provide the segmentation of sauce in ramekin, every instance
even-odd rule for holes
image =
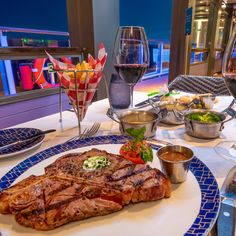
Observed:
[[[160,158],[163,160],[174,162],[183,161],[185,161],[189,159],[185,153],[178,152],[172,151],[170,152],[166,152],[160,155]]]

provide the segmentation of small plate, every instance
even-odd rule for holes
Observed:
[[[43,131],[40,131],[42,130],[31,128],[11,128],[13,129],[8,129],[0,130],[0,147],[22,139],[24,138],[30,137]],[[30,150],[42,144],[45,135],[42,135],[30,140],[3,150],[0,150],[0,158],[3,158],[12,156],[17,155]]]

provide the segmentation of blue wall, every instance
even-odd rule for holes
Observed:
[[[27,28],[43,29],[61,31],[68,31],[66,5],[66,0],[39,0],[38,2],[33,0],[2,0],[0,3],[1,14],[0,12],[0,26],[18,27]],[[149,39],[150,38],[156,39],[159,41],[170,42],[171,19],[172,5],[172,0],[167,0],[163,1],[159,0],[149,0],[145,1],[141,0],[120,0],[120,25],[137,25],[144,26]]]
[[[27,28],[42,29],[60,31],[68,31],[67,20],[66,4],[66,0],[41,0],[37,1],[33,0],[2,0],[0,3],[0,10],[1,8],[0,17],[0,26],[17,27]]]
[[[129,25],[144,26],[148,39],[157,39],[158,41],[162,41],[168,43],[170,42],[171,23],[172,7],[172,0],[145,0],[147,1],[141,0],[120,0],[120,25]]]

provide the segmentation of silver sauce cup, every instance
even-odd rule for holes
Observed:
[[[191,161],[194,156],[194,154],[192,150],[186,147],[177,145],[170,145],[160,148],[157,152],[157,156],[159,159],[161,166],[162,170],[169,178],[171,182],[171,183],[175,184],[184,182],[186,180],[188,171],[189,169],[189,165]],[[162,155],[168,152],[177,152],[185,155],[186,159],[187,160],[181,160],[177,161],[173,160],[167,160],[162,158]]]

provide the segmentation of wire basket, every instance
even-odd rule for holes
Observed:
[[[100,81],[103,76],[103,69],[105,65],[107,57],[107,54],[103,43],[100,43],[98,47],[98,54],[96,59],[90,54],[88,54],[87,62],[84,60],[81,62],[74,65],[70,62],[68,63],[64,63],[56,59],[49,54],[45,51],[49,59],[52,64],[50,66],[48,65],[49,70],[48,71],[52,73],[57,73],[58,77],[59,75],[60,83],[59,91],[60,97],[60,121],[62,121],[62,90],[64,89],[68,96],[76,114],[78,119],[79,134],[81,134],[80,123],[83,119],[88,109],[88,107],[91,102]]]
[[[80,121],[82,121],[84,118],[88,109],[88,108],[90,104],[91,106],[92,100],[97,89],[78,89],[76,94],[76,90],[68,89],[64,89],[69,99],[70,103],[71,103],[76,114]],[[76,95],[77,93],[77,97],[76,99]]]
[[[79,134],[81,134],[81,125],[80,123],[84,118],[88,109],[89,105],[91,105],[94,95],[96,92],[99,83],[103,75],[102,70],[77,70],[73,68],[71,69],[65,69],[65,70],[50,68],[50,73],[60,73],[59,77],[60,79],[60,121],[62,121],[62,90],[65,91],[70,102],[73,107],[73,109],[76,114],[78,122]],[[63,81],[63,77],[70,75],[70,81]],[[93,79],[92,75],[97,75]]]

